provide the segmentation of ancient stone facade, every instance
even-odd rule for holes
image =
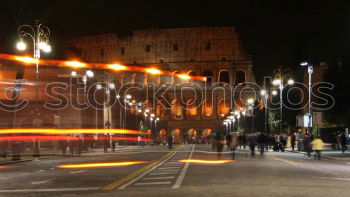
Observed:
[[[84,37],[72,40],[71,45],[80,51],[82,59],[87,62],[119,63],[124,65],[150,67],[192,76],[207,76],[207,81],[203,82],[183,80],[170,76],[153,75],[144,73],[122,72],[114,73],[109,83],[114,83],[118,87],[137,87],[141,85],[143,89],[131,88],[128,94],[132,95],[132,101],[136,103],[143,103],[142,110],[128,109],[128,114],[143,114],[146,108],[160,118],[157,128],[151,126],[153,134],[162,138],[173,133],[175,141],[180,142],[193,136],[197,138],[204,137],[222,125],[222,120],[230,111],[243,109],[244,105],[240,102],[232,103],[231,100],[237,100],[241,89],[248,86],[246,82],[255,82],[252,70],[252,63],[250,58],[245,52],[238,35],[233,27],[201,27],[198,28],[156,29],[135,31],[129,37],[120,37],[116,34],[109,34]],[[110,108],[112,116],[112,127],[121,127],[119,108]],[[152,94],[153,90],[157,95]]]

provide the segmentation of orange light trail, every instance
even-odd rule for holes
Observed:
[[[143,161],[133,161],[131,162],[115,162],[97,163],[79,164],[69,164],[59,165],[56,167],[61,168],[94,168],[111,167],[115,167],[128,166],[140,164],[147,163]]]
[[[179,160],[179,162],[184,163],[190,163],[205,164],[222,164],[227,163],[234,162],[234,160],[203,160],[193,159],[190,159],[186,160]]]
[[[92,68],[109,70],[114,71],[119,71],[140,72],[153,74],[155,75],[174,76],[173,74],[172,72],[161,70],[159,70],[155,68],[149,68],[134,66],[127,66],[119,64],[110,64],[90,63],[74,61],[51,60],[48,60],[40,59],[40,64],[43,65],[51,66],[66,67],[70,67],[75,69],[82,68]],[[20,56],[5,54],[0,54],[0,59],[10,61],[14,61],[23,63],[28,64],[36,64],[36,60],[32,58],[24,56]],[[193,80],[206,81],[206,77],[200,76],[191,76],[179,74],[175,75],[175,76],[184,80],[189,80],[189,79]]]
[[[21,134],[28,133],[33,134],[31,133],[44,134],[103,134],[107,133],[116,134],[143,134],[142,132],[135,130],[115,129],[50,129],[35,128],[31,129],[0,129],[0,134]]]
[[[140,139],[136,137],[127,137],[113,136],[109,138],[100,138],[94,139],[96,138],[86,136],[82,137],[72,136],[55,136],[49,135],[35,136],[32,135],[28,136],[0,136],[0,142],[3,141],[7,141],[26,142],[30,142],[34,140],[43,142],[52,141],[79,141],[77,140],[92,141],[110,140],[123,141],[136,141],[149,142],[152,140],[149,138],[142,138]]]

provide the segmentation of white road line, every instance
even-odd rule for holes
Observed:
[[[85,170],[81,170],[77,171],[70,171],[69,173],[73,174],[77,173],[81,173],[87,171]]]
[[[86,188],[55,188],[37,189],[29,189],[11,190],[0,190],[0,193],[13,193],[30,192],[56,192],[73,191],[81,191],[94,190],[98,190],[101,188],[99,187],[90,187]]]
[[[49,179],[41,181],[32,181],[31,184],[33,185],[44,184],[49,182],[55,179],[56,178],[53,178]]]
[[[44,172],[46,170],[38,170],[40,171],[36,171],[39,172]]]
[[[158,168],[158,170],[162,170],[173,169],[179,169],[182,167],[160,167],[162,168]]]
[[[23,173],[19,175],[24,175],[22,176],[27,175],[30,173]]]
[[[144,178],[141,180],[152,180],[167,179],[172,179],[176,177],[174,176],[167,176],[165,177],[158,177]]]
[[[313,177],[316,178],[327,179],[340,180],[350,181],[350,178],[338,178],[324,177]]]
[[[170,174],[175,174],[178,172],[176,171],[172,171],[168,172],[158,172],[148,174],[151,176],[165,175]]]
[[[179,174],[178,178],[175,183],[172,187],[173,189],[177,189],[180,188],[181,185],[183,181],[187,170],[189,166],[189,162],[187,162],[180,173],[180,176]],[[195,145],[194,143],[193,145],[188,159],[191,159],[194,151]]]
[[[134,185],[166,185],[171,184],[171,181],[165,181],[163,182],[147,182],[137,183]]]
[[[161,162],[157,165],[148,170],[140,175],[134,179],[119,187],[118,190],[122,190],[129,186],[130,185],[134,183],[142,178],[146,175],[154,170],[168,161],[180,150],[183,148],[180,148],[180,149],[174,152],[173,155]]]

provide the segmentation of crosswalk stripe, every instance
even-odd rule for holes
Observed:
[[[143,178],[143,180],[153,180],[166,179],[172,179],[176,177],[174,176],[168,176],[164,177],[155,177],[147,178]]]
[[[171,181],[165,181],[163,182],[145,182],[137,183],[134,185],[166,185],[171,184]]]
[[[150,173],[149,175],[153,176],[160,175],[173,174],[178,173],[176,172],[172,171],[174,172],[160,172]]]
[[[179,169],[182,167],[162,167],[157,169],[161,170],[174,169]]]

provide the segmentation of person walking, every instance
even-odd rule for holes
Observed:
[[[222,153],[221,153],[224,147],[224,141],[218,134],[218,137],[216,141],[217,141],[216,144],[217,156],[217,160],[221,160],[222,156]]]
[[[243,134],[241,138],[242,143],[243,147],[243,149],[246,149],[247,141],[247,139],[246,134]]]
[[[344,132],[342,132],[341,136],[340,134],[340,139],[339,139],[341,147],[342,154],[343,153],[346,151],[347,139]]]
[[[104,136],[103,141],[104,149],[104,153],[108,153],[109,144],[110,142],[109,135],[108,134]]]
[[[170,149],[172,149],[173,139],[172,135],[169,135],[167,139],[168,147]]]
[[[257,138],[257,142],[259,147],[260,152],[260,156],[263,156],[265,147],[267,142],[267,137],[262,131]]]
[[[251,152],[251,158],[254,158],[255,156],[255,147],[257,144],[257,136],[256,134],[252,132],[253,133],[251,133],[246,136],[247,142],[250,148]]]
[[[212,151],[215,151],[217,138],[217,133],[215,132],[214,131],[211,135],[211,141],[212,147]]]
[[[313,151],[314,149],[316,153],[315,156],[315,160],[317,156],[318,160],[322,159],[321,158],[321,151],[322,151],[324,146],[324,142],[321,140],[323,139],[317,138],[315,139],[311,142],[311,143],[313,147]]]
[[[296,139],[296,137],[294,133],[292,133],[291,138],[291,146],[293,153],[294,151]]]
[[[229,145],[232,152],[232,160],[235,160],[235,152],[238,145],[238,133],[236,132],[232,132],[230,136],[230,143]]]
[[[308,159],[311,159],[312,146],[311,145],[311,139],[309,135],[308,134],[307,132],[304,136],[303,143],[304,150],[307,154]]]
[[[225,137],[226,144],[227,146],[227,150],[230,150],[231,139],[231,135],[230,134],[226,134],[228,135]]]

